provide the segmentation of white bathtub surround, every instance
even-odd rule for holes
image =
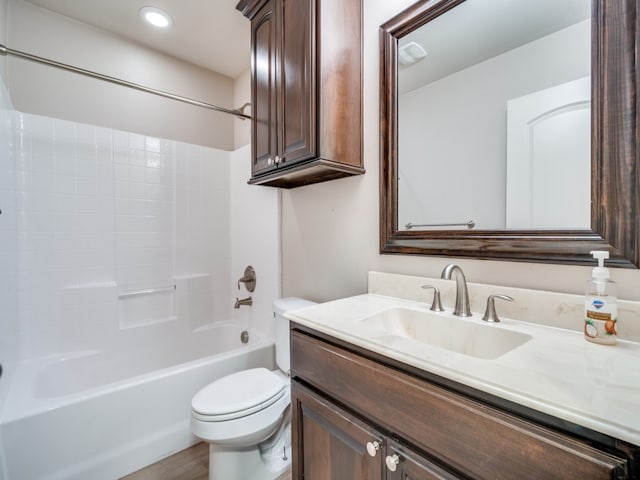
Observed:
[[[15,116],[10,104],[10,100],[2,77],[6,71],[6,59],[0,59],[0,208],[2,212],[0,216],[0,305],[2,309],[0,313],[0,362],[5,370],[0,380],[0,411],[2,410],[9,388],[9,383],[7,371],[11,371],[19,356],[18,346],[15,340],[18,334],[17,293],[18,275],[17,260],[17,219],[13,208],[16,203],[15,178],[15,141],[14,128]],[[8,475],[4,466],[6,462],[6,457],[1,445],[0,437],[0,480],[8,480]],[[6,4],[5,0],[0,0],[0,31],[6,24]]]
[[[117,330],[177,319],[179,295],[200,318],[193,320],[195,328],[230,317],[230,251],[229,214],[231,191],[228,180],[230,153],[207,148],[16,112],[12,112],[14,129],[7,135],[16,139],[11,159],[3,159],[3,164],[15,177],[1,188],[4,196],[15,195],[15,201],[4,201],[2,221],[14,220],[18,241],[13,248],[7,248],[6,263],[14,259],[17,278],[17,329],[12,336],[22,360],[82,349],[108,349]],[[201,283],[186,284],[182,290],[166,291],[144,295],[118,296],[124,293],[174,285],[179,278],[209,276],[207,296]]]
[[[556,417],[640,446],[640,342],[618,339],[618,346],[603,346],[590,343],[583,340],[581,312],[574,319],[580,329],[552,328],[547,326],[559,317],[559,324],[568,322],[564,315],[572,315],[573,305],[579,298],[542,292],[469,284],[473,317],[451,320],[474,323],[479,328],[491,328],[523,333],[532,337],[529,341],[497,358],[487,360],[416,342],[393,341],[389,335],[368,326],[367,318],[394,307],[427,312],[432,293],[420,289],[420,285],[429,284],[443,288],[443,304],[450,314],[453,299],[451,286],[456,282],[422,277],[413,277],[372,272],[369,278],[369,293],[295,311],[286,315],[289,319],[432,373]],[[485,293],[505,293],[514,297],[515,311],[519,315],[532,315],[524,321],[510,319],[509,301],[496,305],[502,322],[490,325],[481,320],[484,307]],[[637,302],[626,302],[625,310],[632,308],[637,312]],[[635,326],[627,325],[627,336],[635,335]],[[551,311],[536,309],[540,303]]]
[[[113,153],[113,174],[115,189],[114,197],[116,282],[119,288],[118,305],[118,316],[120,328],[139,326],[154,322],[176,320],[175,289],[167,288],[174,285],[174,234],[176,230],[174,210],[178,197],[175,175],[178,160],[173,142],[120,132],[112,132]]]
[[[220,303],[225,296],[212,294],[214,288],[211,274],[205,273],[200,274],[180,275],[175,277],[175,291],[178,303],[177,308],[177,313],[178,317],[188,322],[192,330],[196,331],[201,328],[207,328],[210,324],[209,319],[222,317],[214,314],[214,305]],[[222,310],[222,306],[218,306],[218,310]]]
[[[0,209],[0,362],[6,367],[0,382],[0,444],[0,480],[8,460],[8,478],[100,478],[90,472],[93,467],[109,472],[114,464],[133,466],[117,474],[124,474],[160,458],[193,442],[187,422],[190,399],[197,389],[217,377],[210,375],[179,398],[169,397],[172,411],[188,413],[179,422],[169,415],[165,424],[160,414],[148,429],[131,421],[131,412],[138,412],[169,392],[182,389],[190,374],[181,365],[191,361],[191,352],[204,356],[215,354],[217,334],[228,346],[238,342],[240,331],[254,323],[259,331],[251,335],[268,339],[272,320],[270,303],[279,293],[278,252],[278,196],[263,194],[255,208],[247,209],[237,229],[260,223],[273,228],[260,232],[269,259],[258,258],[265,250],[252,251],[247,242],[232,251],[231,202],[246,186],[245,179],[231,178],[231,161],[249,164],[249,149],[229,152],[0,109]],[[251,323],[232,318],[236,274],[231,272],[232,254],[251,256],[236,263],[252,262],[259,270],[258,305],[268,304],[251,311]],[[72,364],[80,358],[87,371],[69,369],[69,376],[55,377],[63,367],[44,370],[41,378],[64,379],[59,391],[33,399],[47,389],[35,389],[34,366],[60,361],[59,366]],[[146,368],[163,369],[173,367],[187,378],[161,387],[129,390],[128,384],[148,383],[135,375],[154,376]],[[46,449],[58,439],[72,437],[77,444],[58,446],[69,451],[43,463],[39,472],[23,469],[40,468],[31,464],[33,448]],[[234,369],[271,365],[273,353],[271,349],[254,360],[239,360]],[[104,432],[114,414],[114,423],[132,424],[118,437]],[[33,436],[43,424],[46,430],[41,447],[16,440]],[[220,333],[222,326],[231,321],[234,330],[231,340]],[[116,407],[126,405],[130,396],[139,402],[120,414]],[[134,379],[122,382],[118,372],[123,372]],[[119,391],[135,392],[116,397]],[[50,409],[52,417],[40,416]],[[95,432],[85,428],[95,423]],[[156,375],[165,379],[164,369]],[[127,420],[116,420],[126,413]]]
[[[171,342],[156,345],[141,352],[132,352],[127,356],[105,355],[99,352],[85,352],[70,356],[57,356],[23,362],[15,374],[12,389],[0,421],[8,479],[26,479],[113,480],[189,446],[197,441],[190,433],[189,427],[191,398],[201,388],[215,379],[243,369],[263,366],[273,368],[273,342],[251,331],[249,344],[240,344],[240,329],[232,324],[219,323],[200,336],[193,348],[183,356],[167,355]],[[34,461],[34,451],[38,452],[38,460]],[[211,355],[217,347],[218,353]]]
[[[3,376],[0,380],[0,411],[8,390],[7,371],[19,360],[19,351],[16,339],[19,331],[18,314],[18,234],[17,228],[18,218],[14,209],[17,203],[16,180],[16,164],[18,149],[17,138],[15,134],[17,118],[10,106],[10,101],[4,83],[0,76],[0,211],[0,274],[0,363],[4,368]],[[0,464],[0,480],[2,477],[2,468]],[[2,454],[0,450],[0,463],[2,462]],[[0,3],[3,9],[5,4]]]
[[[3,57],[0,61],[0,109],[5,109],[11,111],[13,110],[13,108],[10,96],[3,79],[4,75],[4,71],[6,71],[6,57]],[[1,6],[1,0],[0,3]]]
[[[147,284],[139,289],[121,290],[118,296],[118,314],[119,328],[122,330],[129,328],[142,327],[155,323],[162,322],[177,321],[177,315],[176,282],[161,285],[153,284]]]

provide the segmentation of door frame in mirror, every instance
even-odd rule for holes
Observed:
[[[480,231],[444,230],[436,231],[398,230],[397,174],[398,168],[398,104],[397,51],[399,39],[467,0],[421,0],[380,26],[381,63],[380,68],[380,253],[445,256],[530,262],[585,265],[593,263],[590,250],[608,250],[612,259],[606,263],[612,266],[634,268],[640,267],[640,164],[636,139],[640,137],[638,113],[640,106],[640,59],[635,59],[635,51],[639,46],[640,13],[635,0],[592,0],[592,77],[591,81],[592,127],[591,160],[591,230],[524,230]]]

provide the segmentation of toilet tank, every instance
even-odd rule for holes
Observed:
[[[290,369],[290,349],[289,326],[289,321],[282,316],[287,311],[301,308],[317,304],[314,302],[296,297],[288,297],[286,298],[278,299],[273,302],[273,309],[276,326],[276,364],[281,371],[288,373]]]

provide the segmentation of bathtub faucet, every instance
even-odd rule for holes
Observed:
[[[252,304],[252,298],[250,295],[249,297],[242,299],[238,299],[236,296],[236,301],[234,307],[234,309],[239,309],[241,305],[251,306]]]

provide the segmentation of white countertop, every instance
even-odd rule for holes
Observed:
[[[288,312],[285,316],[290,320],[404,363],[491,394],[636,445],[640,447],[640,342],[618,340],[617,346],[602,346],[585,341],[580,332],[512,320],[501,316],[501,323],[488,325],[477,312],[465,321],[476,322],[491,328],[507,329],[532,335],[532,340],[493,360],[481,359],[424,344],[410,348],[394,348],[389,342],[367,327],[366,318],[394,307],[428,310],[426,303],[373,294],[364,294]]]

